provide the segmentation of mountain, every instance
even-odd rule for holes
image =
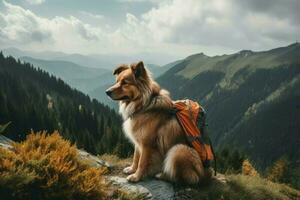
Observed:
[[[21,50],[17,48],[11,47],[12,48],[1,49],[1,50],[5,56],[11,56],[16,58],[25,57],[32,57],[41,59],[50,60],[55,59],[61,56],[65,56],[68,55],[62,52],[52,51],[40,51],[42,52],[36,51],[31,51]]]
[[[37,59],[30,57],[20,57],[20,60],[31,63],[35,67],[37,67],[43,70],[48,72],[53,75],[60,78],[73,87],[85,93],[89,92],[100,86],[100,85],[97,81],[100,76],[110,71],[99,68],[91,68],[82,66],[71,62],[60,60],[47,60]]]
[[[121,130],[121,119],[114,111],[95,100],[91,101],[88,96],[72,88],[60,79],[49,75],[49,73],[35,67],[28,63],[22,63],[16,60],[12,57],[5,57],[0,52],[0,124],[11,122],[5,136],[17,141],[23,140],[33,129],[35,131],[46,130],[50,133],[57,130],[66,138],[77,144],[79,148],[84,148],[96,154],[114,152],[124,156],[130,151]]]
[[[73,53],[71,54],[62,52],[54,51],[29,51],[17,49],[18,48],[10,48],[2,49],[3,54],[7,56],[12,56],[16,58],[24,57],[30,57],[38,59],[47,60],[62,60],[72,62],[84,66],[95,68],[102,68],[106,69],[111,70],[116,66],[122,63],[129,63],[136,62],[142,60],[146,63],[155,63],[155,65],[160,66],[164,64],[176,59],[176,57],[167,54],[155,53],[144,53],[132,54],[128,55],[127,53],[121,54],[91,54],[85,55],[77,53]]]
[[[106,68],[110,69],[114,65],[111,58],[108,59],[105,55],[93,55],[93,56],[78,54],[77,53],[71,54],[66,53],[62,52],[52,51],[33,51],[19,50],[21,49],[11,47],[11,48],[2,49],[3,54],[7,56],[12,56],[16,58],[25,57],[30,57],[43,60],[61,60],[70,62],[75,63],[79,65],[86,66],[94,68]]]
[[[158,77],[167,71],[179,62],[181,61],[177,61],[161,66],[156,65],[152,64],[147,64],[147,68],[149,69],[152,74],[153,78],[157,78]]]
[[[178,63],[157,79],[162,86],[170,91],[174,99],[190,98],[198,101],[206,108],[208,115],[207,116],[213,142],[219,149],[223,147],[233,148],[237,148],[247,153],[250,157],[256,163],[257,167],[264,169],[276,160],[283,156],[287,156],[295,166],[300,163],[300,139],[299,135],[300,123],[300,44],[296,43],[288,46],[261,52],[255,52],[248,50],[244,50],[234,54],[210,57],[202,53],[189,56]]]
[[[77,54],[62,54],[61,56],[57,57],[56,58],[56,59],[63,60],[76,63],[80,65],[83,65],[95,68],[100,68],[111,69],[115,64],[112,59],[108,58],[106,55],[102,55],[92,56]]]
[[[145,57],[145,55],[126,56],[120,55],[95,55],[67,54],[62,52],[48,51],[37,52],[29,51],[23,51],[16,48],[8,48],[3,50],[3,54],[7,56],[12,56],[26,62],[32,63],[34,67],[40,68],[60,78],[73,87],[87,94],[103,103],[116,109],[116,104],[107,98],[104,92],[113,82],[114,78],[111,73],[112,73],[114,67],[121,63],[130,63],[145,58],[144,62],[151,61]],[[171,63],[161,67],[161,66],[154,64],[146,64],[152,73],[154,78],[158,77],[172,67],[175,63]],[[152,54],[153,60],[155,60],[153,55]],[[151,59],[151,55],[148,55]]]
[[[26,62],[33,64],[33,66],[41,69],[55,76],[60,78],[73,87],[87,94],[105,104],[116,108],[116,104],[109,99],[105,94],[105,90],[114,83],[114,78],[112,74],[112,70],[103,69],[99,68],[91,68],[82,66],[68,61],[60,60],[47,60],[37,59],[30,57],[20,57],[19,59]],[[162,67],[152,64],[147,65],[154,77],[157,77],[169,69],[173,65],[169,65]]]

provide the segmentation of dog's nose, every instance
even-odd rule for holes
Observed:
[[[109,96],[113,93],[112,92],[111,90],[107,90],[105,91],[108,96]]]

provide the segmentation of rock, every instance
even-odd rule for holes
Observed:
[[[84,160],[88,161],[89,164],[94,167],[108,167],[106,168],[110,169],[113,167],[110,164],[105,161],[100,159],[96,156],[93,155],[89,153],[84,150],[80,149],[78,152],[79,156],[79,158]]]
[[[13,141],[6,137],[0,134],[0,147],[7,149],[12,149],[12,145],[11,144]]]
[[[7,149],[11,149],[13,147],[11,145],[7,144],[0,143],[0,147]]]
[[[153,199],[153,197],[150,191],[145,187],[139,184],[129,183],[126,178],[119,177],[115,176],[109,176],[108,175],[107,180],[111,182],[111,184],[119,187],[123,190],[129,193],[136,194],[140,194],[143,200],[148,200]]]
[[[167,182],[159,180],[153,179],[147,179],[137,183],[132,183],[128,182],[126,178],[118,176],[107,176],[106,178],[113,184],[130,193],[140,193],[144,200],[149,200],[147,199],[156,200],[186,200],[197,199],[199,193],[199,189],[203,186],[177,186]],[[217,184],[226,185],[226,179],[225,175],[219,173],[211,179],[212,184]]]
[[[153,179],[149,180],[146,180],[139,183],[138,184],[143,186],[149,190],[152,194],[153,200],[162,200],[162,199],[166,200],[173,199],[175,193],[174,190],[173,185],[167,182],[162,181]]]
[[[142,198],[146,200],[150,199],[153,200],[169,200],[173,199],[175,193],[172,184],[163,181],[150,179],[146,180],[136,183],[129,183],[126,178],[124,178],[116,176],[108,176],[107,179],[113,184],[130,193],[137,193],[141,194]]]

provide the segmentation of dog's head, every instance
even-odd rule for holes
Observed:
[[[142,61],[140,61],[140,62],[129,65],[121,65],[115,69],[113,73],[116,77],[116,83],[106,90],[106,94],[111,98],[114,100],[118,100],[128,102],[134,101],[140,98],[142,98],[143,93],[148,89],[151,90],[151,77]]]

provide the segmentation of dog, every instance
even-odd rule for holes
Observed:
[[[175,115],[172,111],[174,107],[168,91],[160,88],[159,84],[152,79],[151,74],[147,69],[142,61],[128,65],[122,64],[115,69],[113,73],[116,77],[116,83],[106,90],[106,94],[113,100],[119,101],[119,111],[123,119],[123,130],[125,134],[134,145],[133,163],[122,171],[128,175],[127,180],[131,182],[137,182],[147,176],[152,176],[173,182],[177,182],[189,184],[195,184],[200,182],[206,175],[202,162],[197,152],[193,148],[189,147],[185,138],[185,134]]]

